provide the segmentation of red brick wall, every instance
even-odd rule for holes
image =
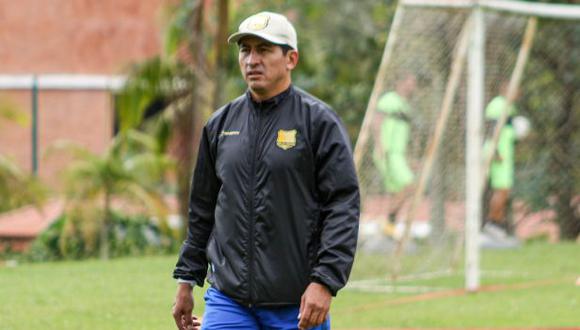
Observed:
[[[120,72],[128,63],[154,55],[159,51],[160,45],[161,7],[169,1],[157,0],[0,0],[0,45],[1,73],[91,73],[100,74]]]
[[[0,74],[31,74],[54,73],[77,74],[122,74],[130,63],[148,58],[158,53],[160,49],[163,6],[171,1],[153,0],[0,0]],[[59,139],[73,140],[96,152],[103,151],[111,137],[112,127],[112,112],[110,94],[103,91],[41,91],[39,95],[39,161],[41,177],[55,181],[54,174],[67,163],[66,157],[54,156],[47,158],[42,157],[49,145]],[[14,157],[25,169],[30,169],[31,149],[30,128],[0,121],[0,153]],[[18,105],[19,110],[30,114],[30,91],[0,91],[0,102],[7,98]]]

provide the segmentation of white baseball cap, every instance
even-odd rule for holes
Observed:
[[[297,35],[293,26],[285,16],[271,12],[260,12],[245,19],[240,25],[237,32],[231,35],[228,39],[228,43],[236,43],[242,38],[248,36],[256,36],[278,45],[287,45],[296,50],[298,50],[297,43]]]

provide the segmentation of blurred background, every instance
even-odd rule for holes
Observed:
[[[396,3],[371,1],[352,2],[308,1],[52,1],[48,3],[30,0],[21,2],[2,1],[0,93],[0,159],[2,165],[0,211],[13,211],[0,217],[0,239],[3,253],[28,251],[35,238],[50,227],[54,235],[54,257],[60,258],[69,253],[95,257],[108,231],[112,236],[121,219],[150,226],[156,231],[155,243],[172,249],[185,233],[181,221],[187,210],[187,195],[201,127],[214,110],[245,91],[245,84],[239,73],[236,47],[227,44],[227,37],[244,17],[264,9],[282,12],[297,26],[300,44],[300,64],[294,75],[294,83],[332,105],[340,115],[355,142]],[[78,241],[68,248],[61,234]],[[327,15],[331,6],[334,15]]]
[[[227,38],[248,15],[264,10],[285,14],[297,28],[301,61],[293,74],[293,83],[331,105],[343,120],[354,146],[363,153],[357,163],[362,195],[361,252],[353,271],[353,300],[370,293],[376,303],[379,292],[413,293],[462,287],[465,204],[465,148],[468,65],[459,73],[452,113],[420,205],[415,211],[417,220],[402,261],[392,255],[403,228],[395,235],[383,227],[388,216],[385,205],[392,203],[373,158],[377,135],[363,124],[373,90],[398,4],[395,0],[347,0],[115,0],[0,0],[0,277],[11,278],[2,269],[18,267],[28,274],[27,263],[89,259],[86,269],[101,268],[90,262],[119,258],[121,262],[150,270],[161,281],[167,280],[184,236],[189,187],[202,127],[213,111],[246,90],[237,62],[237,46],[227,45]],[[515,105],[527,122],[527,136],[515,145],[515,182],[509,202],[509,232],[520,240],[523,249],[489,257],[491,268],[502,265],[503,271],[487,273],[484,283],[523,282],[533,279],[569,276],[579,273],[580,195],[580,20],[574,19],[540,18]],[[415,93],[407,100],[414,111],[412,136],[408,151],[410,168],[420,177],[454,62],[470,9],[411,7],[402,16],[391,58],[376,95],[397,89],[397,83],[410,74],[416,79]],[[487,31],[484,105],[501,93],[501,85],[510,80],[530,15],[487,11],[485,17]],[[564,273],[516,272],[519,266],[533,264],[542,254],[564,262],[537,267],[541,270],[558,270]],[[393,263],[398,264],[395,276],[441,272],[447,279],[424,278],[396,284],[392,282]],[[101,328],[130,328],[139,322],[123,320],[113,313],[114,322]],[[580,323],[571,313],[547,325]],[[0,312],[8,324],[18,324],[19,309],[12,307],[13,319]],[[339,325],[358,325],[354,315],[338,318]],[[529,1],[524,3],[578,4],[575,0]],[[371,327],[385,323],[379,316],[371,316]],[[59,319],[61,329],[84,323],[68,323]],[[418,326],[407,319],[395,326]],[[364,130],[369,137],[361,146],[359,139]],[[41,271],[60,278],[49,266]],[[575,308],[566,298],[565,310]],[[110,260],[111,267],[122,267]]]

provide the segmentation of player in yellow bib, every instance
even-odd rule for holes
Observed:
[[[486,140],[484,146],[484,153],[488,158],[493,151],[491,167],[489,173],[489,183],[491,190],[491,198],[489,201],[489,210],[487,216],[487,220],[483,228],[483,232],[482,243],[491,247],[506,248],[515,247],[520,243],[506,233],[506,213],[509,197],[514,184],[514,174],[516,134],[513,124],[513,119],[516,115],[517,110],[513,104],[508,106],[507,100],[504,96],[507,91],[507,84],[504,83],[502,87],[502,95],[496,96],[487,106],[485,110],[486,130]],[[507,112],[507,120],[505,125],[501,129],[496,149],[492,151],[492,142],[493,132],[504,112]]]
[[[377,107],[377,119],[375,127],[375,148],[373,154],[373,161],[380,174],[384,188],[391,196],[388,209],[388,218],[391,223],[395,222],[397,215],[411,191],[411,187],[414,180],[414,175],[408,164],[406,154],[411,132],[411,118],[412,114],[408,99],[416,88],[416,79],[414,75],[408,73],[405,77],[397,82],[395,90],[385,94],[379,99]]]
[[[512,120],[516,113],[515,107],[511,105],[507,108],[508,118],[506,124],[501,130],[493,161],[490,170],[490,184],[492,189],[497,190],[511,190],[514,182],[514,154],[516,137],[514,129],[512,124]],[[485,118],[490,127],[494,127],[499,120],[502,114],[507,105],[507,101],[505,97],[501,96],[497,96],[490,102],[485,111]],[[487,156],[491,151],[491,134],[490,133],[484,149]]]

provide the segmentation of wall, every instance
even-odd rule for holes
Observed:
[[[155,55],[160,51],[163,7],[170,1],[154,0],[18,0],[0,0],[0,74],[40,74],[55,73],[78,74],[124,74],[132,62],[140,61]],[[40,175],[52,183],[56,182],[56,174],[67,162],[67,158],[55,154],[47,158],[46,150],[55,141],[65,139],[77,142],[96,152],[103,151],[111,137],[113,118],[110,93],[103,91],[40,91],[39,96],[39,161]],[[31,169],[31,142],[30,123],[23,127],[5,120],[0,122],[0,153],[10,156],[26,169]],[[12,104],[18,111],[29,114],[31,110],[31,91],[0,91],[0,102]]]

